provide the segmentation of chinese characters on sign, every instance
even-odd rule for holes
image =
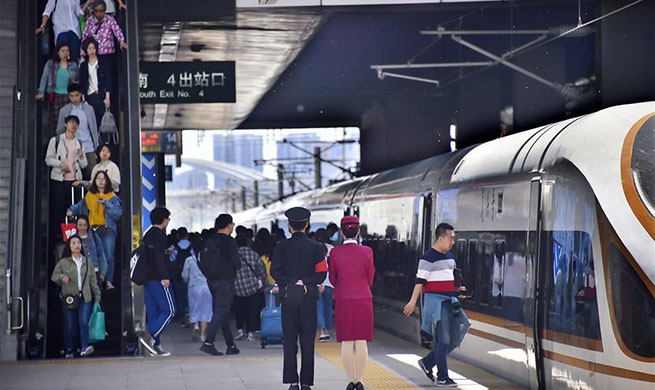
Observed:
[[[235,70],[235,64],[232,60],[224,62],[140,62],[139,85],[141,103],[222,103],[236,102]]]

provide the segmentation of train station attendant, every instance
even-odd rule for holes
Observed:
[[[309,224],[310,211],[300,206],[286,210],[285,215],[288,219],[291,238],[278,243],[272,260],[271,273],[279,285],[282,308],[282,319],[284,358],[283,383],[290,384],[289,390],[310,390],[314,382],[314,348],[317,329],[317,307],[318,285],[325,280],[328,269],[323,247],[319,243],[308,238],[305,232]],[[301,359],[301,369],[299,377],[297,366],[298,338],[300,339]]]

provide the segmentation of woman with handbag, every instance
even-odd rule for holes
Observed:
[[[65,352],[65,358],[73,358],[73,342],[76,322],[78,322],[82,357],[88,356],[94,352],[93,346],[89,345],[89,317],[91,313],[92,301],[101,302],[101,293],[97,283],[93,264],[84,256],[82,241],[78,235],[74,235],[69,239],[64,251],[63,258],[57,263],[51,276],[51,280],[61,287],[60,297],[61,301],[64,321],[64,327],[63,336]]]
[[[122,208],[120,200],[115,194],[108,174],[104,171],[99,171],[95,176],[89,191],[84,198],[69,208],[66,215],[71,216],[83,214],[88,215],[90,224],[93,230],[100,238],[103,244],[104,253],[107,261],[106,288],[110,289],[114,288],[113,284],[114,262],[114,252],[117,233],[118,222],[122,214]]]
[[[74,61],[70,60],[71,51],[69,44],[64,41],[56,45],[53,54],[53,58],[48,60],[44,67],[36,97],[37,101],[44,100],[49,106],[49,115],[47,127],[49,132],[47,138],[56,134],[56,130],[59,116],[59,112],[62,107],[69,103],[68,90],[68,84],[77,83],[79,79],[79,69],[78,64]]]
[[[98,235],[94,233],[90,226],[88,218],[86,215],[78,215],[76,225],[77,235],[79,235],[82,241],[84,253],[86,254],[87,258],[93,262],[96,274],[98,285],[101,286],[106,279],[107,268],[107,264],[104,252],[103,244]]]
[[[87,102],[93,107],[96,117],[97,127],[100,128],[103,115],[110,109],[111,102],[110,97],[110,90],[112,85],[111,72],[108,65],[103,58],[98,57],[98,43],[93,37],[89,37],[84,41],[82,46],[83,50],[86,55],[86,59],[80,63],[79,79],[82,90]]]

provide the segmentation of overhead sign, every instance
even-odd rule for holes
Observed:
[[[178,131],[141,131],[141,145],[142,153],[153,153],[176,154],[181,153],[181,139],[178,134]]]
[[[218,19],[229,20],[233,20],[236,12],[236,0],[223,0],[210,2],[202,0],[167,1],[157,0],[139,0],[138,7],[138,16],[141,21],[165,22],[188,21],[214,21]]]
[[[235,61],[191,62],[151,62],[141,61],[139,67],[139,86],[141,103],[166,103],[170,104],[191,103],[236,103]]]

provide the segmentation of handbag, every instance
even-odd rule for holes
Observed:
[[[96,302],[93,307],[92,313],[91,313],[89,321],[89,343],[96,343],[105,340],[106,335],[105,328],[105,314],[102,310],[100,303]]]
[[[67,294],[60,297],[62,304],[69,310],[74,310],[78,308],[83,295],[81,290],[76,294]],[[87,269],[84,275],[82,286],[83,289],[88,271],[88,259],[87,261]]]

